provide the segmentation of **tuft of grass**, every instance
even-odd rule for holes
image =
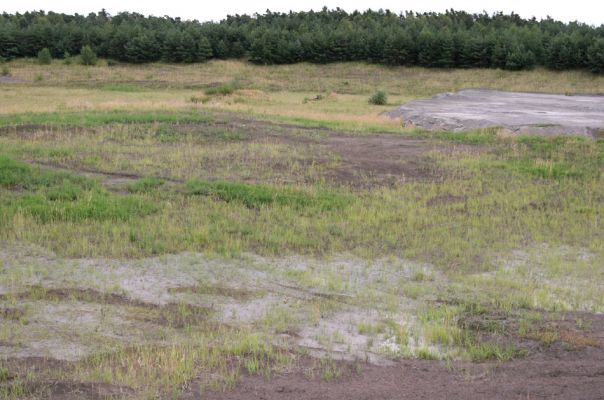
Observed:
[[[387,97],[388,97],[386,92],[382,90],[378,90],[371,96],[370,97],[368,101],[370,104],[377,105],[386,105],[387,103]]]
[[[434,352],[427,348],[423,347],[417,351],[417,356],[419,359],[426,360],[439,360],[440,356]]]
[[[129,184],[127,188],[130,193],[148,193],[153,191],[161,187],[165,182],[159,178],[151,177],[146,177],[140,179],[133,183]]]
[[[204,91],[205,94],[209,96],[214,95],[220,95],[224,96],[232,94],[237,90],[241,89],[241,85],[236,81],[231,82],[222,84],[218,86],[214,86],[209,88]]]
[[[505,346],[495,343],[483,342],[478,344],[473,343],[466,346],[466,351],[472,361],[496,360],[502,362],[511,360],[512,359],[520,354],[519,350],[515,347],[511,345]]]
[[[256,184],[252,184],[224,181],[203,181],[194,179],[187,182],[186,186],[187,194],[194,195],[211,196],[226,202],[238,202],[243,204],[249,208],[258,208],[274,204],[292,207],[298,209],[313,208],[323,211],[343,208],[348,202],[347,198],[334,192],[325,190],[319,190],[315,193],[284,187],[274,187],[266,185]]]
[[[208,96],[201,97],[195,96],[191,96],[189,99],[190,102],[194,104],[202,104],[209,100],[211,98]]]
[[[9,76],[11,75],[9,66],[6,64],[2,64],[0,71],[0,75],[3,76]]]

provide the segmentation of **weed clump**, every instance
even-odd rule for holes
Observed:
[[[386,91],[378,90],[369,98],[369,103],[375,105],[386,105],[387,103],[387,95]]]

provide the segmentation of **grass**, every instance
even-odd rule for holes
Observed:
[[[131,93],[135,92],[136,93],[145,91],[147,89],[144,87],[139,85],[124,83],[116,83],[112,84],[107,84],[101,87],[102,90],[117,92],[127,92]]]
[[[365,351],[391,358],[409,357],[430,360],[506,361],[524,355],[524,339],[576,348],[595,344],[587,320],[575,323],[581,332],[546,324],[549,313],[604,311],[601,287],[603,248],[604,141],[567,137],[507,137],[496,128],[464,132],[429,132],[402,128],[399,123],[380,116],[383,107],[368,104],[367,99],[378,87],[387,87],[391,104],[462,88],[585,92],[604,91],[603,78],[580,72],[465,70],[445,71],[352,64],[259,67],[235,61],[213,61],[202,65],[90,66],[52,64],[52,74],[29,60],[8,63],[16,82],[0,89],[0,213],[0,320],[0,341],[17,350],[56,338],[48,352],[83,351],[69,367],[22,370],[6,363],[0,364],[0,398],[45,397],[23,382],[83,381],[127,386],[135,398],[169,398],[199,390],[231,390],[246,373],[268,378],[295,365],[304,352],[282,340],[283,335],[306,335],[328,351],[334,349],[362,357]],[[389,133],[424,140],[435,148],[419,160],[400,159],[438,172],[433,178],[379,185],[371,172],[354,167],[364,151],[347,160],[329,140],[343,131],[366,136]],[[311,375],[329,381],[343,377],[346,370],[329,355],[311,366]],[[349,173],[351,186],[332,179]],[[163,307],[142,301],[159,300],[170,304]]]
[[[91,127],[115,123],[126,124],[167,123],[208,122],[209,118],[206,114],[197,112],[182,113],[178,113],[166,111],[151,111],[143,112],[123,110],[111,110],[105,111],[91,110],[93,111],[58,113],[60,112],[48,113],[28,113],[8,115],[0,115],[0,126],[10,126],[26,124],[61,125],[80,126]]]
[[[75,65],[53,65],[53,76],[45,84],[56,86],[76,86],[95,87],[100,85],[139,81],[144,78],[147,86],[163,88],[176,87],[184,88],[195,87],[204,88],[217,82],[227,84],[236,80],[247,88],[299,92],[322,92],[361,93],[365,95],[364,101],[377,88],[388,88],[390,95],[409,94],[418,97],[429,97],[439,93],[465,88],[489,88],[514,91],[565,93],[602,93],[603,78],[585,71],[550,71],[540,68],[530,71],[506,71],[491,69],[456,69],[428,69],[416,67],[389,67],[360,63],[340,63],[321,65],[301,63],[292,65],[260,66],[233,60],[225,61],[213,60],[207,63],[192,65],[183,65],[158,63],[142,65],[119,65],[108,67],[103,61],[94,67]],[[47,67],[37,65],[36,60],[25,60],[19,59],[6,64],[14,70],[14,76],[25,81],[31,81],[33,76]]]
[[[141,199],[133,197],[123,197],[112,195],[102,188],[97,182],[84,178],[72,176],[64,173],[48,172],[41,171],[7,157],[0,156],[0,186],[9,190],[24,189],[26,193],[12,193],[8,192],[2,201],[2,210],[0,220],[4,226],[17,214],[30,217],[42,224],[58,221],[120,220],[125,221],[148,215],[156,211],[155,206]]]
[[[128,191],[132,193],[148,193],[156,190],[163,186],[165,182],[160,179],[152,177],[148,177],[146,178],[142,178],[128,185]]]
[[[241,88],[241,85],[236,81],[231,82],[208,88],[204,92],[207,96],[218,95],[224,96],[233,94],[233,93]]]
[[[216,181],[212,182],[195,180],[189,180],[186,185],[187,193],[191,195],[211,196],[226,202],[237,202],[242,204],[249,208],[258,208],[273,204],[290,207],[297,209],[313,208],[322,211],[328,211],[345,207],[348,202],[347,198],[330,191],[320,190],[316,193],[310,193],[299,190],[295,190],[288,188],[279,188],[256,184],[256,185],[224,181]]]

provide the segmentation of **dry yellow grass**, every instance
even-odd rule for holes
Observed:
[[[152,87],[175,88],[198,88],[236,80],[249,87],[269,91],[279,90],[298,91],[309,91],[368,94],[378,88],[385,89],[391,94],[419,97],[430,96],[440,92],[468,88],[488,88],[501,90],[564,93],[604,93],[604,77],[581,71],[566,71],[560,72],[537,69],[530,71],[506,71],[490,69],[428,69],[416,67],[389,67],[359,63],[338,63],[325,65],[301,64],[274,66],[258,66],[240,61],[212,61],[204,64],[182,65],[156,63],[143,65],[123,65],[108,67],[102,63],[98,66],[63,65],[59,60],[45,67],[32,61],[20,60],[9,64],[12,75],[18,81],[40,85],[98,86],[109,83],[131,83]]]

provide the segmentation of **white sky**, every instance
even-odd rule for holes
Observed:
[[[471,12],[481,12],[485,10],[489,13],[500,11],[507,13],[513,11],[525,18],[535,17],[544,18],[548,15],[555,19],[565,21],[577,21],[599,26],[604,23],[604,0],[579,0],[569,1],[552,0],[548,1],[514,0],[481,1],[475,0],[389,0],[373,1],[361,0],[341,1],[319,0],[292,1],[266,0],[257,1],[227,0],[202,1],[196,0],[165,0],[161,1],[137,0],[81,0],[77,1],[57,0],[50,1],[38,0],[0,0],[0,11],[10,13],[37,10],[85,14],[98,11],[104,8],[113,15],[121,11],[137,12],[146,15],[181,17],[182,19],[217,20],[223,19],[226,15],[262,13],[267,9],[274,11],[297,11],[320,10],[324,5],[330,8],[339,7],[347,11],[373,9],[389,9],[394,12],[409,10],[420,12],[427,11],[443,11],[451,8]]]

